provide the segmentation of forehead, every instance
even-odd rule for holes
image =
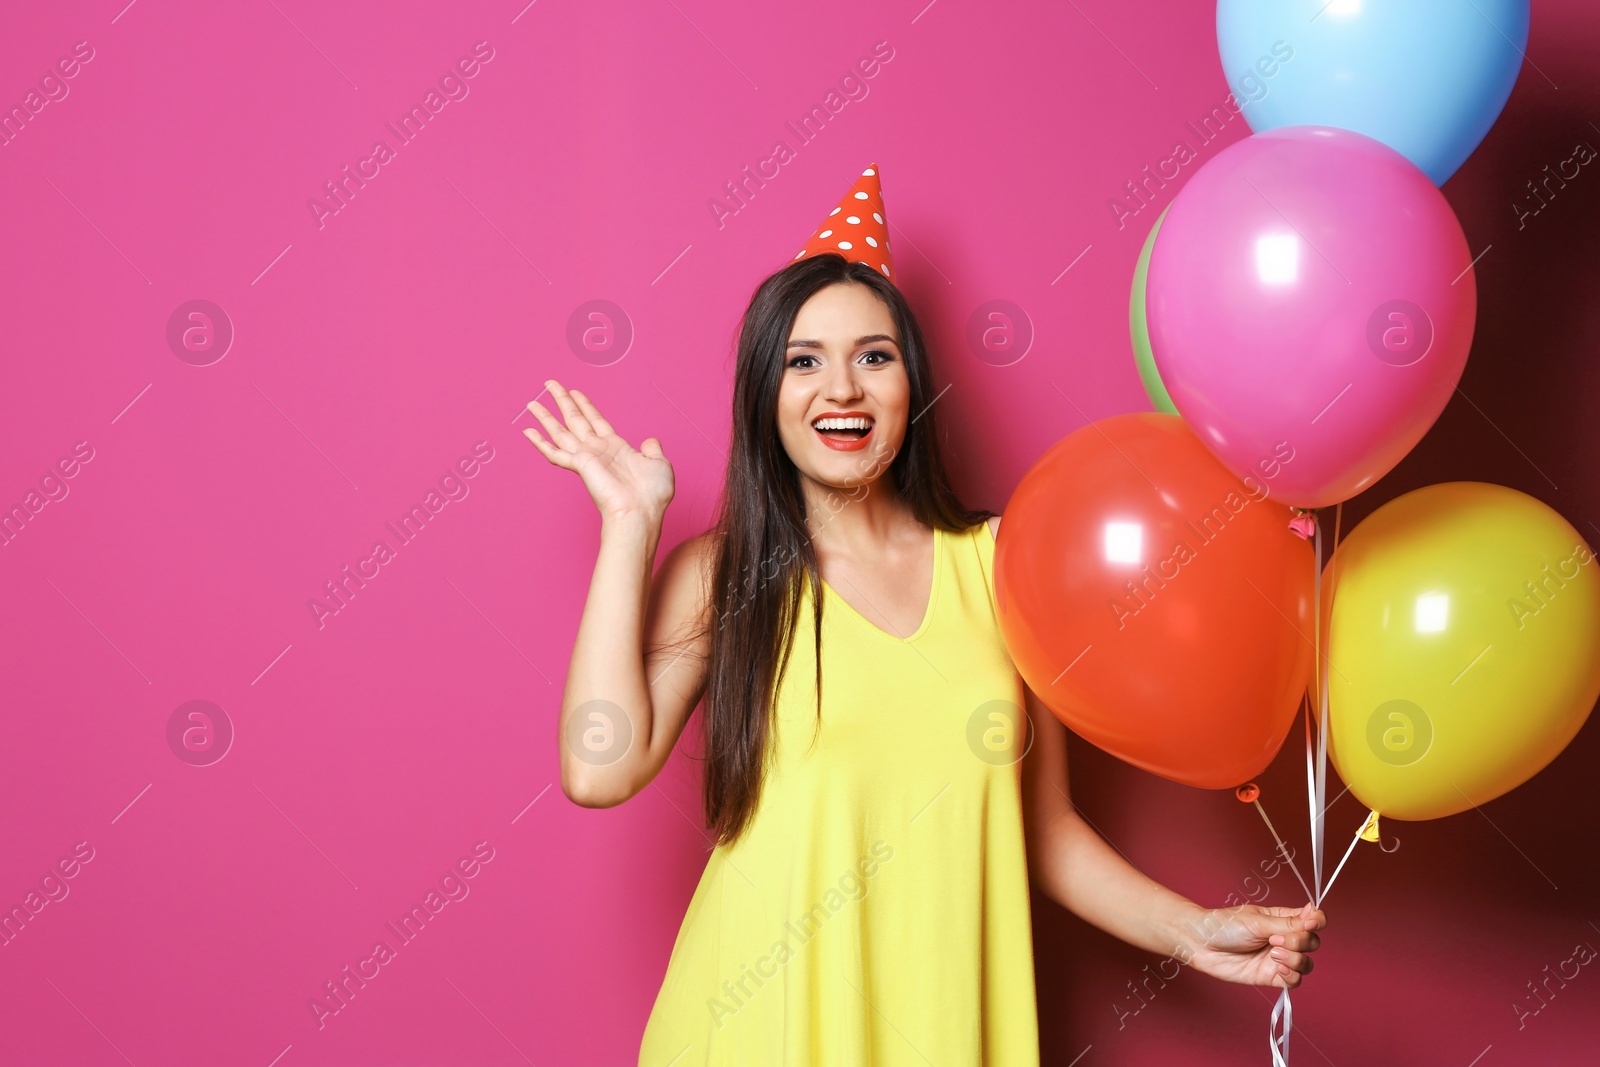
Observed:
[[[848,344],[858,337],[869,334],[882,334],[899,337],[889,308],[873,291],[862,285],[852,284],[834,284],[826,287],[811,296],[797,313],[789,336],[791,340],[801,338]]]

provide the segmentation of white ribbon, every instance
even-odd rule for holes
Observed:
[[[1273,1008],[1269,1025],[1269,1046],[1275,1067],[1285,1067],[1288,1063],[1289,1044],[1292,1027],[1292,1006],[1287,987],[1280,992],[1280,996]],[[1274,1036],[1281,1021],[1282,1031]]]
[[[1320,629],[1322,617],[1322,524],[1319,516],[1313,510],[1314,578],[1314,643],[1315,653],[1313,682],[1318,699],[1307,702],[1306,735],[1306,764],[1314,891],[1300,880],[1318,909],[1360,836],[1360,830],[1325,886],[1323,879],[1324,841],[1329,685],[1325,664],[1329,662],[1325,638]],[[1269,1021],[1269,1043],[1273,1067],[1288,1067],[1293,1008],[1287,984],[1280,992]],[[1342,507],[1342,503],[1336,505],[1333,545],[1336,556]],[[1256,804],[1283,853],[1283,844],[1257,800]],[[1313,753],[1312,715],[1316,721],[1316,745]]]

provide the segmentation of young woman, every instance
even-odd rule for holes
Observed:
[[[671,550],[656,574],[654,559],[675,480],[657,438],[630,448],[583,393],[546,381],[566,424],[535,401],[528,405],[550,438],[525,432],[551,463],[579,474],[603,516],[599,555],[569,665],[558,726],[563,790],[575,803],[596,808],[621,804],[652,782],[703,696],[704,814],[718,839],[679,931],[640,1049],[640,1066],[824,1064],[1038,1064],[1038,1041],[1027,878],[1067,909],[1123,940],[1229,982],[1296,987],[1310,968],[1325,916],[1313,907],[1205,909],[1142,875],[1088,826],[1069,801],[1065,729],[1028,689],[1008,657],[996,622],[992,564],[1000,517],[959,504],[941,462],[935,387],[922,335],[901,292],[872,266],[825,253],[797,260],[760,284],[744,317],[735,371],[732,441],[717,525]]]

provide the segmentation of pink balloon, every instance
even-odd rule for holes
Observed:
[[[1427,175],[1395,150],[1365,135],[1333,127],[1297,126],[1261,132],[1228,147],[1195,173],[1168,210],[1150,260],[1147,282],[1147,322],[1160,374],[1182,417],[1220,460],[1242,478],[1255,478],[1273,498],[1297,507],[1322,507],[1350,498],[1389,472],[1430,428],[1448,401],[1462,373],[1473,333],[1476,297],[1469,247],[1451,207]]]

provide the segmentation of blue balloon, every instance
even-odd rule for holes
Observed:
[[[1508,98],[1524,58],[1529,32],[1529,0],[1218,0],[1217,36],[1224,73],[1253,132],[1295,125],[1330,125],[1366,134],[1401,152],[1439,185],[1452,175],[1486,135]]]

